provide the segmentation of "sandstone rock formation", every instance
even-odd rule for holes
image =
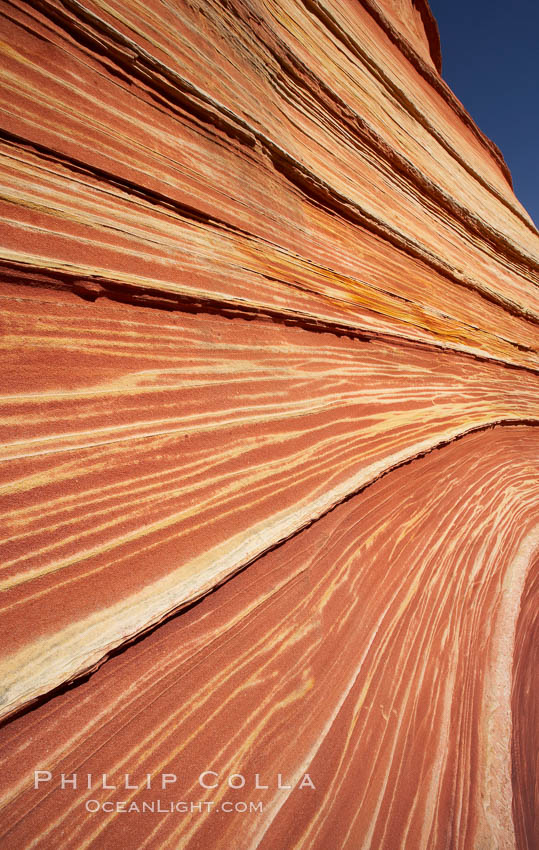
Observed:
[[[506,164],[441,79],[438,31],[426,0],[82,0],[2,0],[2,338],[2,593],[0,846],[8,848],[353,848],[528,848],[537,846],[538,672],[538,233],[513,193]]]

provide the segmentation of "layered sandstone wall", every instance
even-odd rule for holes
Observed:
[[[537,730],[536,677],[538,501],[538,233],[513,193],[506,164],[441,79],[438,31],[426,2],[357,0],[148,0],[13,0],[2,4],[1,171],[2,428],[0,510],[2,515],[1,798],[4,847],[129,848],[530,848],[534,847]],[[182,799],[213,803],[197,814],[86,812],[86,801],[141,803],[159,797],[165,806]],[[133,776],[139,790],[95,786],[101,774]],[[225,799],[264,805],[262,812],[217,812]],[[196,779],[204,769],[218,773],[218,789],[204,790]],[[226,776],[245,775],[245,788],[229,789]],[[38,787],[33,787],[35,770],[51,772]],[[77,772],[78,789],[60,782]],[[316,787],[299,787],[306,772]],[[178,776],[161,789],[162,774]]]

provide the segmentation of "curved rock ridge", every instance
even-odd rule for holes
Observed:
[[[331,848],[527,848],[537,842],[537,653],[539,237],[512,191],[505,163],[441,79],[438,29],[424,0],[2,0],[0,158],[1,247],[0,430],[0,676],[2,844],[10,848]],[[97,775],[137,775],[139,788],[96,786]],[[217,788],[204,787],[197,779],[204,770],[218,773]],[[153,799],[170,809],[137,813],[136,807]],[[181,800],[201,803],[194,812],[173,808]],[[230,787],[230,775],[244,776],[246,786]]]
[[[6,397],[1,468],[10,481],[0,496],[8,536],[1,546],[3,569],[0,581],[4,638],[2,713],[6,713],[93,666],[114,647],[198,597],[274,545],[291,536],[387,470],[467,433],[500,422],[536,421],[536,379],[528,370],[519,375],[496,363],[402,343],[398,360],[394,342],[342,338],[264,323],[248,323],[240,319],[190,317],[131,308],[126,310],[43,299],[6,306],[12,333],[4,339],[10,357],[27,361],[15,395]],[[43,614],[43,606],[54,612],[53,628]],[[42,359],[50,364],[44,377]]]

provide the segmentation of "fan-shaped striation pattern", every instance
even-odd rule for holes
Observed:
[[[537,841],[537,530],[539,243],[536,228],[515,197],[502,155],[475,125],[440,76],[440,37],[426,0],[132,0],[2,0],[0,87],[1,322],[0,515],[2,842],[10,848],[366,848],[527,848]],[[195,812],[175,809],[178,800],[201,804]],[[226,812],[226,802],[263,807]],[[245,786],[231,789],[227,776],[245,777]],[[199,782],[202,772],[218,779],[212,789]]]
[[[504,426],[469,435],[389,473],[232,578],[217,591],[110,660],[93,677],[10,723],[2,732],[2,774],[9,777],[3,826],[5,846],[22,847],[35,834],[49,846],[122,846],[134,828],[138,846],[199,847],[297,846],[306,848],[407,846],[452,847],[507,846],[511,824],[510,695],[515,617],[531,550],[537,545],[535,468],[539,438],[534,428]],[[187,824],[175,812],[136,814],[151,797],[159,797],[163,811],[179,800],[211,801],[216,808],[228,800],[264,801],[264,813],[243,818],[241,832],[227,813],[207,810]],[[112,799],[132,807],[132,817],[101,813],[81,818],[85,804]],[[53,776],[33,790],[33,766],[46,767]],[[226,780],[237,773],[245,778],[245,787],[233,792]],[[201,763],[210,772],[204,782],[219,787],[205,790],[198,784]],[[299,787],[306,771],[315,787]],[[79,783],[61,788],[61,775]],[[455,535],[455,527],[467,526],[467,535]],[[155,786],[145,787],[150,772]]]

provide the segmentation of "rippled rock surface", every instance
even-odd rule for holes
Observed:
[[[425,0],[83,0],[3,0],[0,127],[2,356],[1,535],[0,843],[7,848],[194,848],[481,850],[537,847],[539,527],[538,233],[513,193],[506,163],[442,80],[438,29]]]

